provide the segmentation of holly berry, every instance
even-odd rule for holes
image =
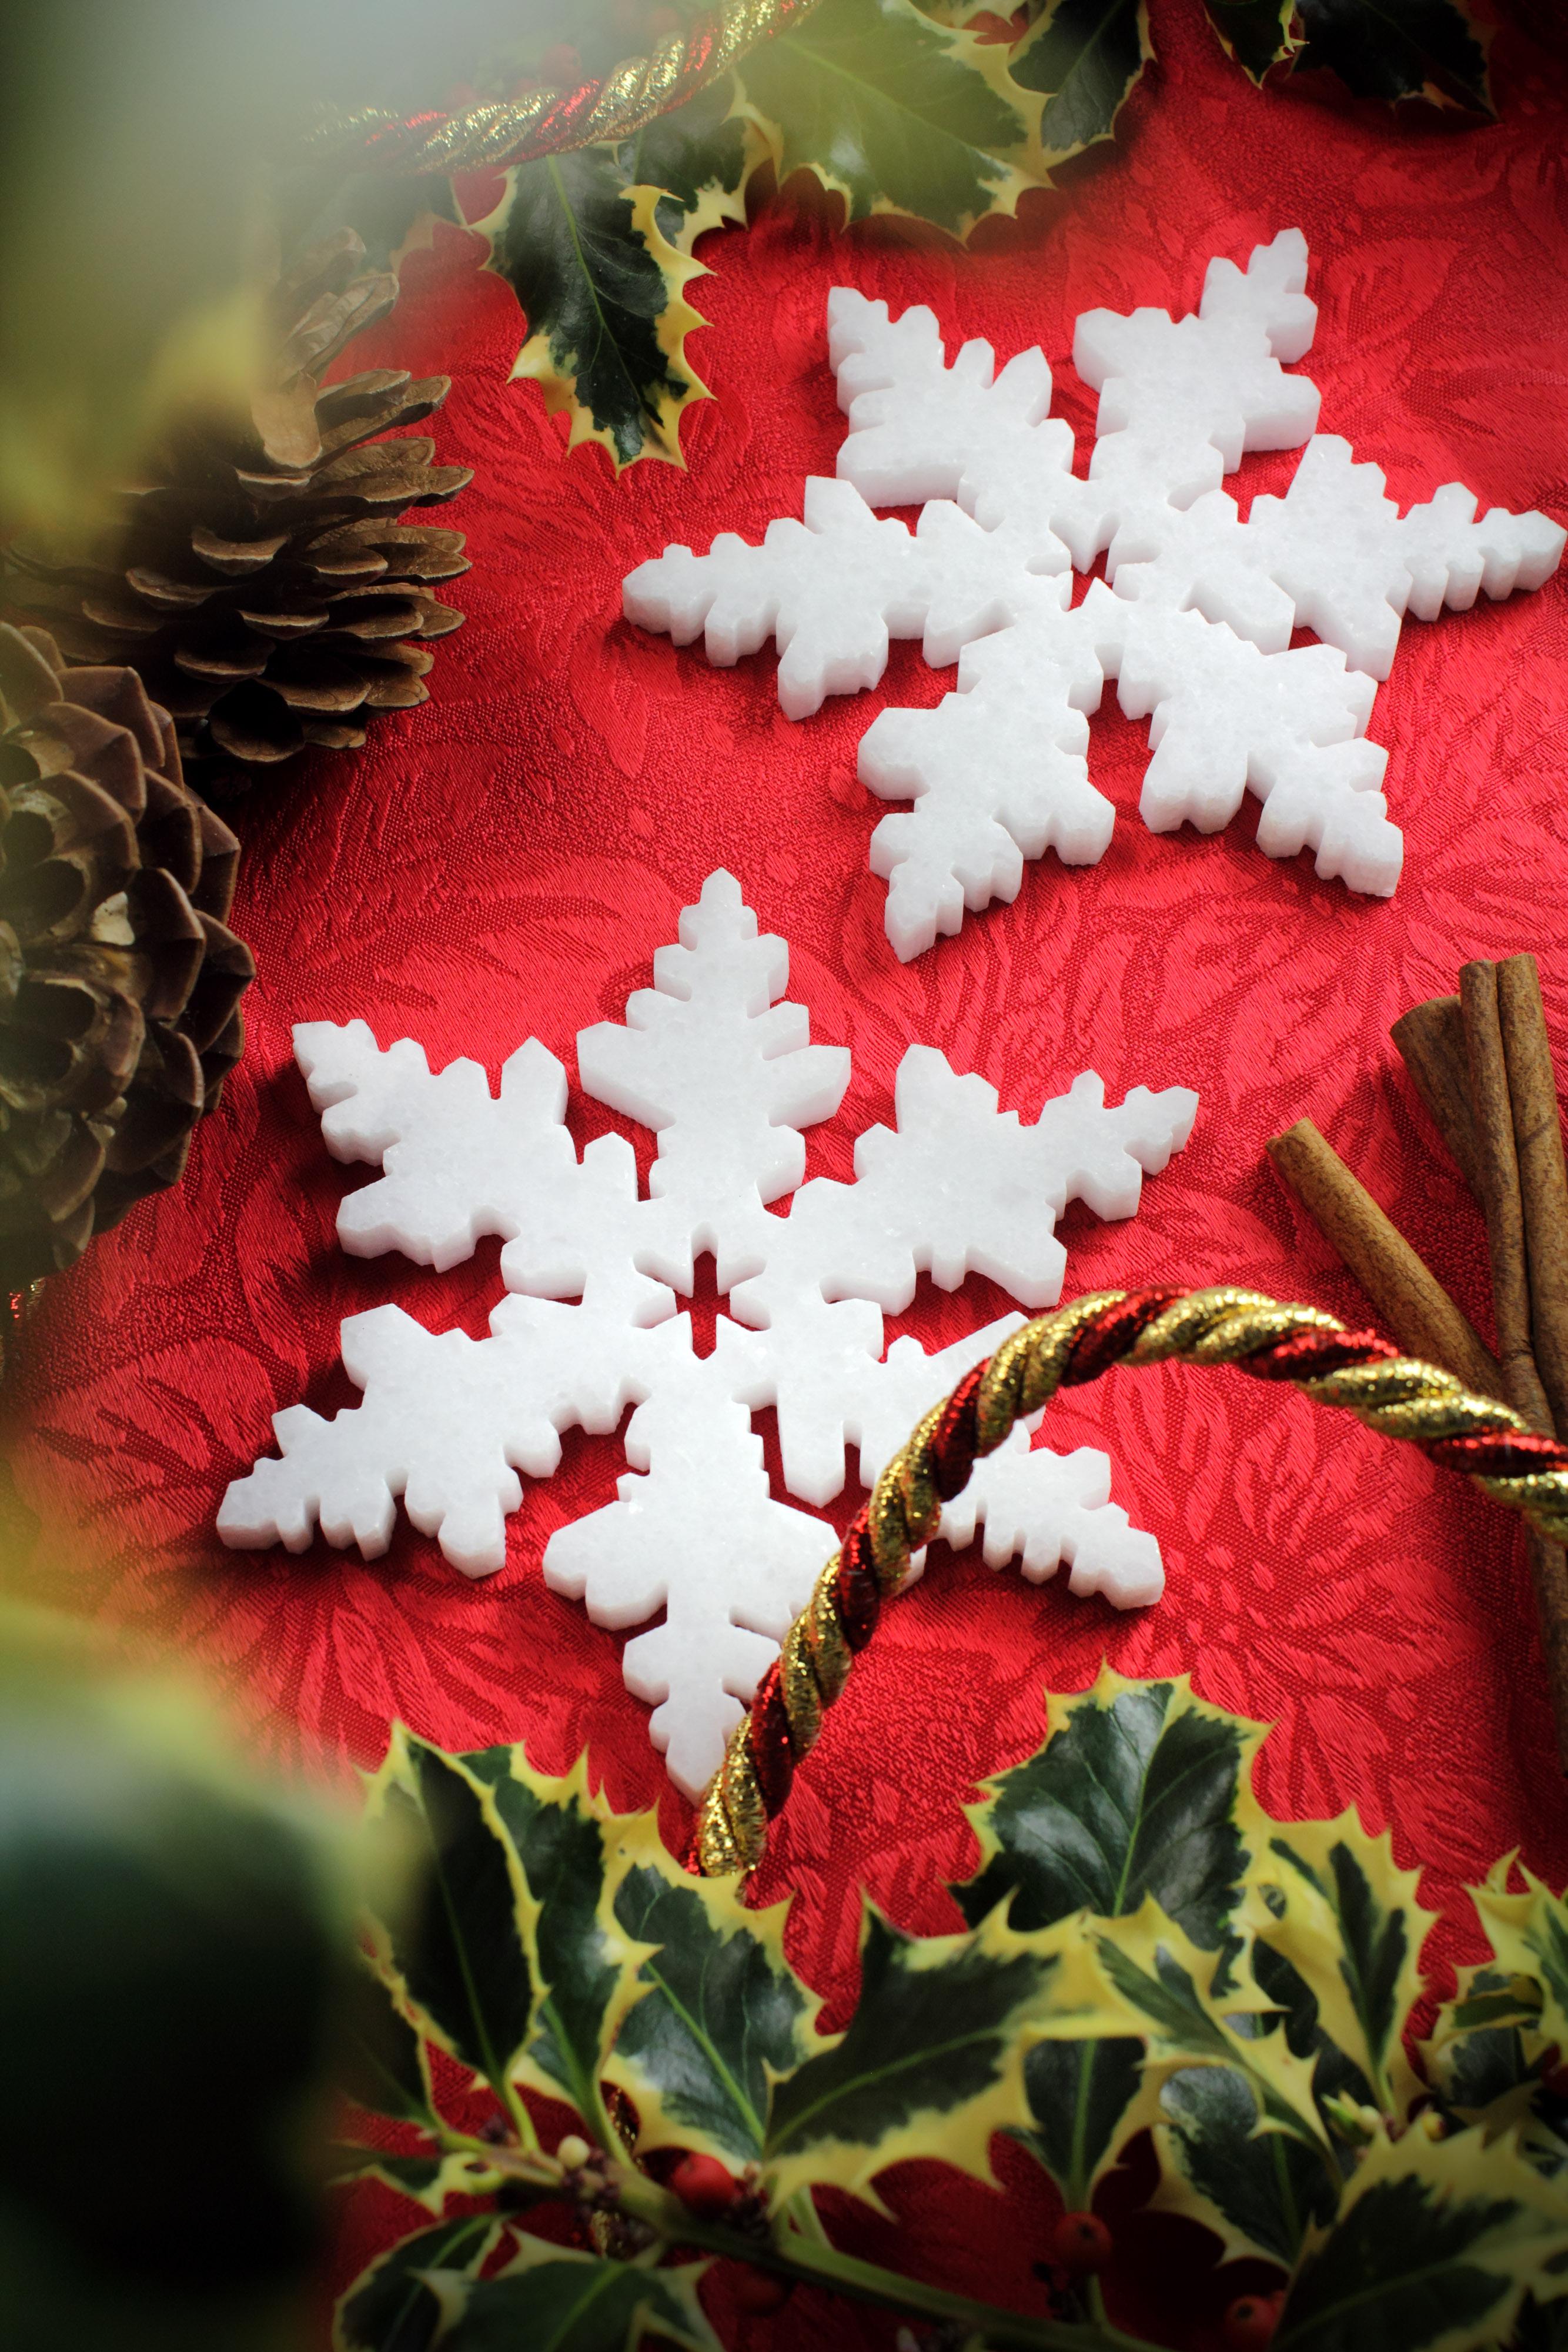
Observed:
[[[693,2152],[685,2155],[670,2175],[669,2187],[693,2214],[701,2219],[715,2219],[728,2210],[741,2194],[740,2185],[721,2161],[709,2155]]]
[[[1089,2211],[1065,2212],[1055,2224],[1046,2244],[1051,2260],[1075,2275],[1095,2273],[1103,2269],[1110,2258],[1113,2243],[1111,2231],[1099,2217]]]
[[[1228,2352],[1260,2352],[1270,2344],[1278,2326],[1283,2297],[1246,2294],[1235,2299],[1228,2308],[1223,2324],[1223,2337]]]
[[[781,2309],[793,2292],[794,2281],[748,2264],[733,2266],[730,2274],[735,2301],[742,2313],[754,2317],[768,2317]]]

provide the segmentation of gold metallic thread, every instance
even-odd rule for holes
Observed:
[[[386,141],[400,174],[445,174],[503,167],[533,142],[541,123],[570,91],[541,89],[516,100],[487,102],[444,117],[422,131],[396,113],[377,108],[317,110],[300,145],[306,161],[382,168],[374,142]],[[711,51],[700,72],[687,71],[694,27],[669,35],[648,57],[630,58],[603,81],[592,107],[544,152],[562,152],[602,142],[621,142],[728,72],[746,53],[782,27],[807,16],[815,0],[797,0],[787,7],[778,0],[727,0],[706,21],[715,30]]]
[[[1526,1430],[1524,1420],[1503,1403],[1466,1391],[1453,1375],[1417,1360],[1400,1357],[1290,1382],[1316,1402],[1341,1406],[1383,1434],[1410,1442]],[[1301,1331],[1343,1331],[1338,1319],[1309,1307],[1282,1305],[1254,1292],[1218,1286],[1176,1299],[1152,1321],[1119,1361],[1134,1366],[1179,1360],[1200,1365],[1235,1364]],[[1092,1318],[1128,1294],[1094,1294],[1020,1328],[995,1352],[982,1376],[976,1403],[981,1452],[989,1452],[1055,1392],[1077,1334]],[[810,1601],[786,1639],[780,1682],[798,1755],[805,1753],[820,1729],[821,1710],[841,1694],[852,1663],[833,1588],[840,1562],[836,1554],[819,1577]],[[696,1844],[698,1864],[706,1875],[755,1869],[766,1848],[767,1816],[749,1743],[747,1717],[731,1737],[724,1764],[702,1801]],[[907,1567],[911,1535],[924,1541],[931,1438],[946,1408],[946,1401],[929,1414],[875,1483],[868,1517],[879,1586],[895,1591]],[[1469,1474],[1483,1493],[1525,1515],[1556,1540],[1568,1537],[1568,1469],[1552,1467],[1509,1475]]]

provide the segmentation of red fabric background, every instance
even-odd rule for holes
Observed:
[[[834,282],[936,309],[947,337],[1045,348],[1085,464],[1093,409],[1069,362],[1073,317],[1092,305],[1192,307],[1207,264],[1299,223],[1310,240],[1323,426],[1382,466],[1402,506],[1458,476],[1490,503],[1568,515],[1563,72],[1518,32],[1497,42],[1501,127],[1452,130],[1309,93],[1255,94],[1184,4],[1155,8],[1160,61],[1123,116],[1118,143],[963,251],[886,223],[846,233],[792,194],[706,244],[693,356],[715,394],[686,424],[687,472],[650,462],[615,481],[507,373],[523,333],[512,297],[455,230],[408,267],[405,300],[355,359],[452,373],[437,449],[477,472],[451,517],[470,534],[465,628],[440,652],[428,708],[379,726],[364,755],[303,764],[246,803],[236,926],[258,952],[246,1056],[183,1181],[48,1288],[7,1412],[19,1486],[46,1523],[44,1589],[208,1670],[270,1753],[334,1772],[379,1759],[393,1717],[449,1745],[521,1738],[540,1767],[561,1769],[583,1745],[618,1806],[663,1801],[672,1843],[685,1823],[620,1674],[621,1640],[543,1588],[538,1558],[550,1529],[612,1496],[619,1444],[570,1436],[560,1474],[527,1494],[500,1576],[472,1585],[403,1525],[388,1557],[227,1553],[211,1531],[224,1486],[267,1447],[276,1408],[352,1402],[335,1349],[339,1318],[383,1298],[480,1334],[499,1291],[494,1242],[450,1275],[339,1255],[332,1224],[350,1171],[328,1159],[288,1047],[296,1019],[367,1017],[379,1034],[498,1064],[531,1031],[568,1062],[578,1027],[622,1011],[710,868],[724,863],[792,952],[790,992],[855,1060],[844,1113],[809,1139],[809,1171],[847,1176],[857,1129],[891,1113],[892,1074],[908,1041],[936,1044],[1028,1117],[1087,1065],[1111,1087],[1191,1083],[1203,1097],[1194,1139],[1127,1225],[1068,1213],[1068,1287],[1236,1279],[1367,1320],[1365,1302],[1270,1176],[1263,1139],[1310,1113],[1490,1333],[1482,1228],[1387,1042],[1399,1011],[1454,984],[1463,959],[1537,949],[1558,1053],[1567,1056],[1568,598],[1562,576],[1538,594],[1407,628],[1369,731],[1391,750],[1388,798],[1408,847],[1398,896],[1366,901],[1254,850],[1255,803],[1221,836],[1151,836],[1134,815],[1146,734],[1107,705],[1094,724],[1090,772],[1120,811],[1113,848],[1096,868],[1028,866],[1022,893],[907,967],[892,958],[866,842],[882,808],[854,780],[855,743],[882,701],[934,703],[953,681],[898,645],[882,689],[792,726],[777,712],[772,651],[727,673],[619,619],[620,579],[649,552],[799,512],[803,476],[831,471],[843,426],[825,355],[824,296]],[[1155,1612],[1129,1616],[940,1555],[915,1597],[891,1612],[776,1833],[761,1892],[793,1890],[797,1963],[840,2011],[853,1980],[859,1886],[915,1929],[957,1925],[941,1883],[972,1866],[962,1801],[1039,1741],[1042,1690],[1084,1687],[1105,1655],[1124,1674],[1189,1674],[1203,1696],[1276,1725],[1259,1774],[1264,1801],[1284,1816],[1359,1808],[1442,1904],[1511,1845],[1557,1884],[1568,1874],[1568,1821],[1519,1533],[1462,1483],[1290,1395],[1171,1369],[1117,1378],[1054,1407],[1046,1436],[1111,1451],[1116,1496],[1164,1545],[1170,1589]],[[1035,2308],[1029,2241],[985,2191],[908,2181],[894,2199],[919,2218],[923,2266]],[[1007,1303],[978,1280],[950,1299],[926,1286],[899,1328],[942,1341]],[[756,2343],[826,2341],[825,2306],[804,2294]],[[1156,2229],[1123,2315],[1151,2326],[1163,2309]],[[1246,459],[1238,492],[1283,487],[1292,458]],[[346,2262],[395,2219],[371,2197],[359,2210]],[[832,2341],[886,2342],[883,2322],[838,2311]],[[1462,1903],[1434,1954],[1475,1953]],[[574,1092],[580,1141],[612,1123]]]

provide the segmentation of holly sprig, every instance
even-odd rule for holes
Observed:
[[[824,0],[805,17],[752,49],[737,71],[629,140],[524,163],[507,172],[468,223],[488,240],[487,266],[512,287],[528,327],[512,373],[540,383],[548,411],[570,416],[570,446],[597,442],[617,470],[643,457],[681,463],[681,421],[707,393],[686,353],[686,336],[704,321],[690,299],[695,237],[722,222],[745,224],[748,188],[765,167],[780,182],[801,171],[842,201],[850,221],[886,213],[922,220],[963,241],[984,218],[1011,215],[1029,188],[1049,186],[1058,167],[1113,135],[1118,115],[1155,55],[1145,0],[1029,0],[1014,10],[980,0]],[[1466,0],[1201,0],[1207,21],[1226,51],[1255,82],[1324,67],[1357,96],[1492,113],[1484,30],[1471,23]],[[528,36],[478,67],[477,94],[491,99],[611,71],[631,41],[650,47],[697,10],[634,0],[592,5],[535,8]],[[350,219],[382,259],[428,238],[430,216],[463,217],[445,182],[364,180],[338,194],[328,215]]]
[[[551,1780],[512,1746],[452,1756],[399,1728],[370,1793],[370,1814],[417,1864],[414,1895],[368,1919],[348,2091],[383,2123],[340,2149],[340,2178],[377,2177],[420,2217],[348,2290],[336,2312],[337,2352],[608,2351],[651,2336],[717,2352],[700,2287],[716,2260],[743,2311],[775,2309],[800,2283],[897,2309],[936,2341],[1060,2352],[1134,2352],[1139,2340],[1113,2325],[1117,2250],[1096,2203],[1136,2135],[1151,2133],[1160,2173],[1154,2201],[1216,2231],[1228,2252],[1271,2264],[1279,2287],[1232,2306],[1227,2339],[1305,2352],[1440,2352],[1558,2343],[1568,2304],[1568,1908],[1506,1860],[1474,1897],[1492,1958],[1465,1973],[1413,2060],[1408,2041],[1429,1914],[1389,1844],[1357,1822],[1274,1822],[1251,1787],[1261,1728],[1198,1700],[1185,1680],[1130,1683],[1106,1670],[1090,1693],[1052,1702],[1040,1750],[987,1786],[972,1812],[979,1866],[953,1891],[967,1926],[957,1934],[913,1937],[863,1904],[859,1998],[845,2030],[828,2035],[784,1946],[789,1904],[752,1910],[736,1885],[689,1876],[664,1848],[653,1814],[616,1815],[577,1769]],[[1039,2253],[1047,2312],[1009,2312],[859,2258],[833,2242],[816,2192],[876,2200],[887,2168],[920,2157],[987,2179],[998,2132],[1025,2146],[1054,2182],[1063,2212]]]

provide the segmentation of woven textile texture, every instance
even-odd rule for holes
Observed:
[[[353,360],[453,374],[437,453],[476,472],[454,512],[476,562],[426,709],[389,719],[359,758],[315,756],[238,811],[245,858],[233,923],[257,952],[246,1053],[176,1191],[143,1204],[46,1293],[5,1403],[5,1443],[22,1496],[45,1521],[29,1589],[115,1624],[136,1654],[178,1653],[210,1674],[262,1753],[339,1780],[379,1759],[394,1716],[447,1745],[523,1738],[538,1767],[560,1771],[583,1746],[617,1805],[662,1804],[672,1845],[687,1826],[621,1675],[622,1640],[544,1588],[539,1556],[552,1528],[612,1498],[624,1460],[614,1440],[570,1435],[559,1474],[527,1492],[500,1574],[473,1584],[402,1520],[388,1556],[226,1552],[212,1530],[223,1489],[267,1447],[275,1409],[354,1402],[336,1358],[340,1318],[391,1297],[427,1325],[482,1332],[500,1292],[494,1241],[450,1274],[340,1255],[332,1224],[343,1191],[371,1175],[329,1159],[288,1045],[294,1021],[354,1018],[492,1070],[531,1032],[573,1067],[574,1032],[622,1011],[709,871],[723,864],[791,950],[790,993],[855,1061],[844,1113],[809,1137],[808,1172],[848,1177],[852,1135],[892,1112],[892,1074],[911,1040],[936,1045],[1028,1117],[1076,1074],[1201,1091],[1195,1136],[1124,1226],[1069,1211],[1067,1289],[1234,1280],[1367,1324],[1367,1304],[1271,1176],[1263,1141],[1303,1114],[1314,1118],[1490,1337],[1483,1227],[1397,1064],[1388,1025],[1474,958],[1536,949],[1561,1070],[1568,1071],[1568,574],[1507,604],[1407,625],[1373,720],[1407,857],[1396,897],[1366,900],[1252,849],[1255,802],[1220,835],[1153,836],[1135,817],[1147,733],[1108,705],[1093,722],[1090,775],[1119,810],[1113,847],[1093,868],[1029,864],[1020,894],[905,966],[891,954],[866,843],[883,809],[855,780],[854,746],[882,702],[934,704],[954,681],[898,644],[882,688],[792,725],[777,709],[772,649],[727,673],[620,619],[620,580],[648,554],[799,511],[803,477],[831,472],[843,430],[825,349],[828,288],[933,306],[946,339],[1044,347],[1085,466],[1093,408],[1067,356],[1080,310],[1195,304],[1206,264],[1300,224],[1311,246],[1322,425],[1383,467],[1401,507],[1458,478],[1491,503],[1568,518],[1568,68],[1515,26],[1495,45],[1501,125],[1455,129],[1337,100],[1326,87],[1255,93],[1184,0],[1154,9],[1161,58],[1123,116],[1119,140],[963,251],[896,224],[845,231],[796,190],[704,244],[694,358],[715,394],[685,424],[689,470],[645,462],[614,482],[597,449],[569,458],[534,385],[507,380],[522,332],[512,296],[455,228],[408,264],[404,301]],[[974,1866],[962,1801],[1039,1742],[1044,1688],[1082,1689],[1106,1655],[1124,1675],[1189,1674],[1204,1697],[1277,1725],[1259,1770],[1263,1801],[1283,1816],[1358,1809],[1457,1916],[1431,1948],[1439,1961],[1476,1956],[1457,1890],[1510,1846],[1557,1885],[1568,1874],[1568,1821],[1518,1526],[1457,1479],[1301,1400],[1228,1373],[1119,1373],[1052,1406],[1046,1439],[1108,1448],[1119,1502],[1162,1542],[1170,1588],[1157,1609],[1131,1616],[937,1551],[924,1583],[886,1616],[772,1838],[759,1895],[795,1891],[791,1948],[838,2018],[853,1979],[860,1885],[907,1928],[957,1927],[942,1884]],[[1008,2149],[1021,2229],[990,2191],[910,2172],[887,2185],[934,2276],[1038,2309],[1029,2263],[1048,2194]],[[1009,1303],[977,1279],[952,1298],[929,1286],[889,1328],[943,1344]],[[1155,2324],[1170,2222],[1148,2220],[1123,2325]],[[747,2342],[822,2343],[825,2305],[806,2293]],[[379,2190],[355,2206],[345,2263],[407,2218]],[[1240,500],[1290,478],[1294,456],[1243,459]],[[888,2345],[887,2323],[842,2306],[831,2341]],[[574,1090],[579,1143],[618,1123]],[[862,2216],[852,2242],[885,2256],[890,2225]],[[700,1348],[712,1339],[710,1263],[694,1308]],[[1195,2328],[1219,2292],[1197,2282]]]

